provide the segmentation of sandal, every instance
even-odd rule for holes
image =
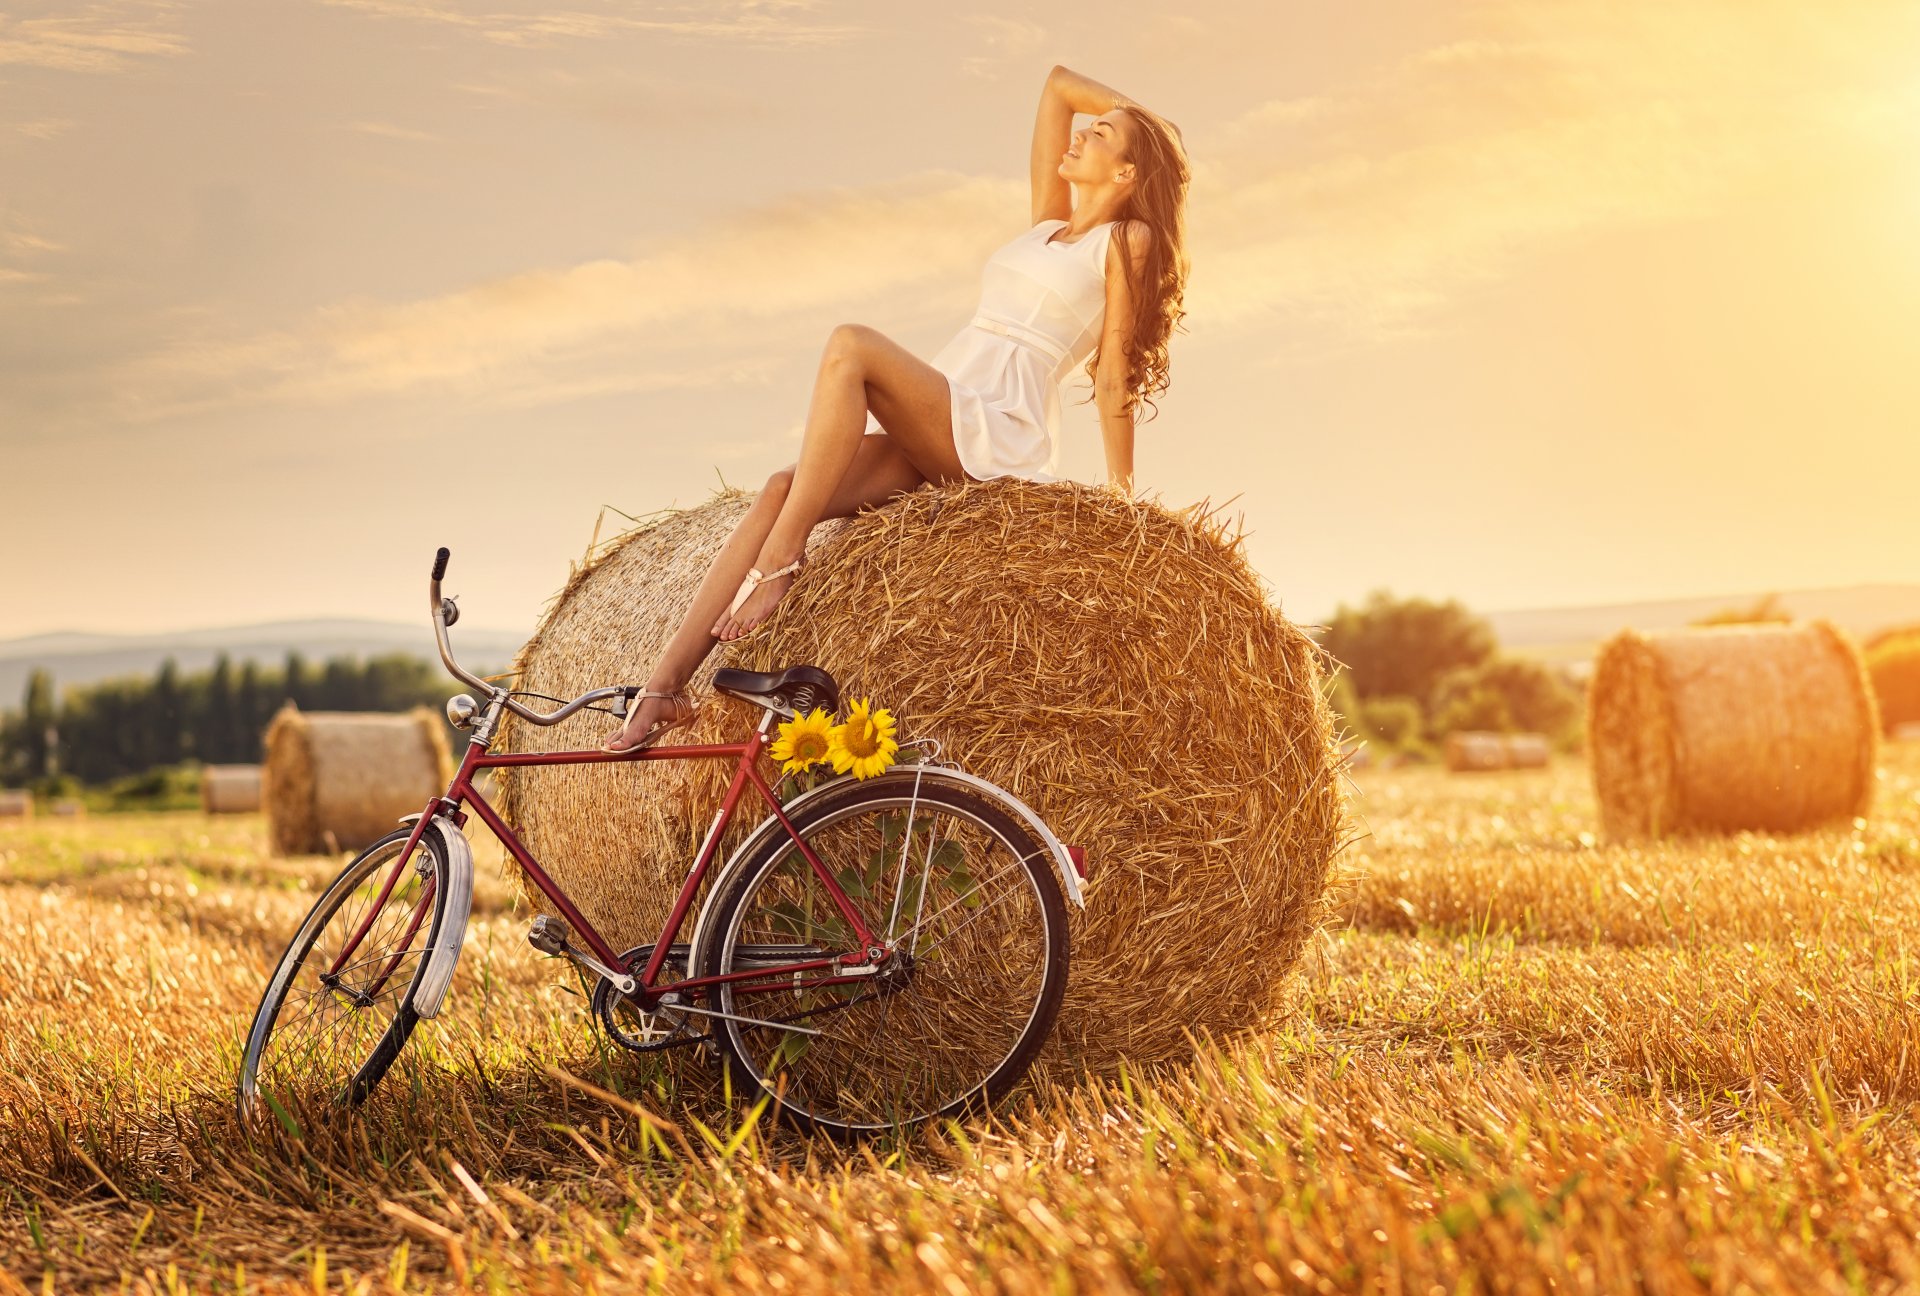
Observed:
[[[758,586],[766,581],[789,575],[796,575],[804,569],[808,561],[804,550],[793,562],[764,574],[757,568],[750,568],[731,603],[722,615],[722,620],[731,619]]]
[[[636,704],[640,698],[658,698],[671,700],[675,703],[673,719],[655,722],[642,736],[639,742],[631,746],[615,747],[610,744],[621,736],[618,732],[599,750],[613,754],[627,754],[643,750],[651,746],[668,731],[691,723],[700,714],[703,704],[693,702],[689,694],[683,690],[668,692],[641,690],[630,700]],[[680,714],[683,702],[688,708],[685,715]]]

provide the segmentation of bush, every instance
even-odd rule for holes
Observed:
[[[1430,732],[1435,738],[1462,729],[1538,732],[1560,740],[1580,714],[1580,699],[1574,688],[1559,672],[1534,660],[1507,657],[1448,672],[1436,685],[1429,704]]]
[[[1889,731],[1901,724],[1920,722],[1920,632],[1880,640],[1865,655],[1866,665],[1878,703],[1883,727]]]
[[[1436,739],[1461,730],[1507,732],[1515,730],[1516,726],[1506,699],[1497,689],[1482,684],[1464,688],[1460,687],[1445,689],[1437,699],[1431,718],[1430,733]]]
[[[1404,696],[1384,696],[1365,700],[1359,704],[1358,725],[1365,734],[1386,746],[1401,748],[1420,737],[1425,717],[1416,699]]]
[[[1495,640],[1490,625],[1456,602],[1434,603],[1419,597],[1400,601],[1384,590],[1373,592],[1365,606],[1356,610],[1341,604],[1322,637],[1323,646],[1350,669],[1359,698],[1403,696],[1419,699],[1429,696],[1436,681],[1451,669],[1482,664],[1494,656]]]
[[[1778,593],[1767,593],[1748,606],[1724,608],[1692,620],[1689,624],[1696,627],[1775,623],[1785,623],[1793,620],[1792,613],[1781,603]]]
[[[160,810],[193,809],[200,807],[201,768],[193,762],[157,767],[113,781],[104,789],[110,808],[122,810]]]

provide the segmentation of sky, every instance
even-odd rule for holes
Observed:
[[[444,543],[471,624],[529,631],[602,520],[700,502],[722,483],[753,488],[796,456],[821,348],[837,323],[864,322],[929,358],[971,315],[985,258],[1030,223],[1028,152],[1041,85],[1056,62],[1113,86],[1180,125],[1193,160],[1186,316],[1170,347],[1170,387],[1137,430],[1136,485],[1170,507],[1222,503],[1282,612],[1312,622],[1380,587],[1498,609],[1920,579],[1920,7],[1909,0],[1222,0],[1177,6],[1069,0],[1043,7],[820,0],[558,0],[116,0],[11,2],[0,26],[0,638],[59,630],[136,632],[333,615],[421,621],[426,566]],[[1081,378],[1064,393],[1063,475],[1102,481],[1099,424]]]

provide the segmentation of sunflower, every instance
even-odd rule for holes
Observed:
[[[778,725],[778,739],[768,748],[771,758],[782,763],[782,773],[800,773],[812,765],[829,760],[832,752],[831,717],[825,710],[817,707],[805,715]]]
[[[830,758],[836,772],[845,774],[850,771],[860,780],[880,773],[893,764],[899,746],[894,737],[895,719],[885,708],[871,709],[868,697],[851,702],[848,721],[830,730],[831,745]]]

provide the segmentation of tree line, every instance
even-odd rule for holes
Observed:
[[[262,733],[274,713],[288,700],[305,710],[396,711],[423,704],[438,708],[449,692],[449,682],[437,665],[401,652],[368,658],[336,657],[314,666],[295,651],[277,669],[246,661],[236,666],[223,653],[209,670],[183,674],[169,657],[151,678],[135,677],[70,688],[57,697],[53,675],[41,668],[30,675],[19,709],[0,718],[0,785],[41,784],[70,780],[95,785],[183,762],[254,763],[261,759]]]

